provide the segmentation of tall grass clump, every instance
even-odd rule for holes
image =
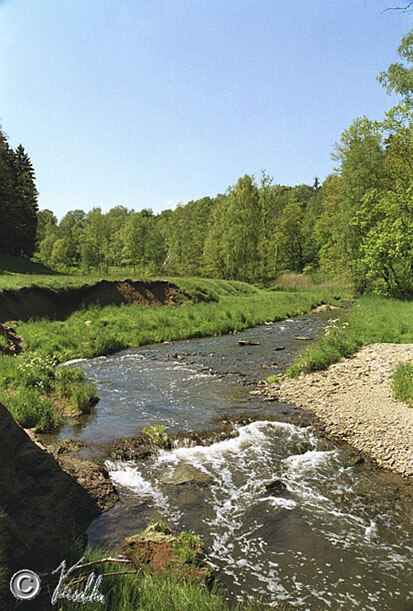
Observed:
[[[331,278],[330,274],[319,272],[303,273],[288,272],[280,274],[276,280],[271,290],[276,290],[293,292],[312,291],[320,290],[330,292],[330,294],[336,293],[334,292],[352,294],[354,290],[352,286],[347,282],[339,282]]]
[[[260,611],[269,607],[258,602],[232,603],[227,602],[224,589],[215,583],[211,588],[201,584],[183,580],[167,569],[152,575],[141,571],[137,574],[119,574],[135,571],[128,565],[121,565],[107,562],[101,565],[96,565],[83,570],[86,576],[92,571],[103,576],[102,584],[98,590],[105,596],[105,604],[99,603],[90,603],[82,604],[82,609],[87,611],[215,611]],[[94,562],[111,555],[108,550],[88,548],[84,554],[86,562]],[[79,603],[66,600],[59,600],[59,610],[64,611],[78,611]],[[281,602],[275,609],[286,610],[287,606]],[[84,588],[84,581],[72,587]],[[73,558],[73,563],[80,559],[78,555]]]
[[[88,413],[93,405],[98,401],[95,385],[91,382],[86,381],[83,371],[60,367],[56,378],[56,367],[57,359],[49,354],[40,355],[36,354],[24,353],[16,356],[5,355],[0,357],[0,379],[2,383],[0,389],[0,401],[5,405],[16,420],[25,428],[33,428],[39,432],[49,432],[56,429],[60,422],[59,411],[55,408],[59,402],[59,398],[64,399],[62,408],[69,407],[80,413]]]
[[[4,404],[15,419],[22,426],[26,428],[33,428],[39,432],[50,432],[54,430],[58,424],[59,420],[50,398],[41,394],[36,388],[28,388],[23,386],[8,392],[2,389],[0,392],[0,401]]]
[[[392,386],[393,396],[403,402],[409,405],[409,407],[413,407],[413,361],[407,361],[409,362],[399,363],[392,377]]]
[[[70,400],[77,411],[83,414],[90,413],[91,408],[98,402],[99,398],[96,392],[96,388],[94,382],[86,382],[84,372],[80,368],[76,368],[63,366],[58,368],[57,373],[57,392],[62,397]]]
[[[309,348],[302,353],[290,367],[287,371],[288,376],[296,378],[301,373],[306,374],[312,371],[327,369],[331,364],[339,360],[352,354],[360,347],[361,343],[353,333],[349,329],[349,323],[345,321],[341,323],[339,320],[334,320],[329,323],[315,346]]]

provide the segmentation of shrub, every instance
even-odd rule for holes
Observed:
[[[95,384],[92,382],[76,382],[72,384],[71,391],[71,397],[75,406],[77,410],[83,414],[87,414],[90,413],[92,407],[98,402],[99,398],[96,392]]]
[[[413,405],[413,361],[409,361],[404,363],[400,363],[397,367],[392,378],[392,386],[393,396],[403,402],[408,404],[411,408]]]

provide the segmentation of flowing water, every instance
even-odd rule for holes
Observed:
[[[163,519],[174,528],[190,530],[202,535],[208,558],[232,600],[256,599],[274,607],[282,601],[294,608],[314,610],[324,609],[407,610],[413,597],[412,568],[413,549],[412,492],[397,478],[351,463],[348,452],[317,436],[309,427],[293,425],[294,408],[266,401],[250,393],[256,380],[283,370],[305,342],[296,337],[314,338],[326,322],[326,316],[312,316],[255,328],[236,336],[203,339],[125,351],[112,357],[96,359],[82,363],[88,376],[96,381],[101,400],[92,419],[73,429],[68,428],[61,434],[92,443],[137,434],[145,424],[167,424],[169,433],[214,428],[222,417],[252,412],[258,420],[237,428],[233,437],[207,446],[195,446],[183,440],[176,447],[142,463],[106,461],[112,478],[121,491],[121,503],[95,521],[88,530],[91,543],[116,544],[145,527],[151,519]],[[238,346],[238,339],[260,342],[253,346]]]

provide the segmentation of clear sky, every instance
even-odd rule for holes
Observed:
[[[156,213],[177,203],[223,192],[246,172],[259,176],[263,168],[280,184],[312,183],[316,174],[323,180],[334,167],[329,155],[340,134],[358,115],[379,118],[394,102],[376,81],[377,74],[395,60],[400,39],[413,26],[412,15],[395,11],[382,12],[386,7],[404,4],[401,0],[0,0],[1,124],[13,147],[22,142],[35,165],[40,208],[50,208],[60,217],[71,209],[101,206],[104,211],[119,204],[138,210],[150,206]]]

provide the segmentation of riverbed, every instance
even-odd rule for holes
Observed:
[[[164,424],[169,434],[181,434],[182,440],[173,448],[143,462],[107,461],[106,465],[121,494],[120,503],[89,526],[90,542],[116,546],[123,538],[144,528],[151,519],[162,519],[176,529],[192,530],[203,537],[208,559],[231,600],[257,599],[273,607],[283,601],[294,608],[314,610],[328,609],[404,610],[413,596],[411,561],[413,555],[412,492],[399,478],[372,469],[329,440],[318,437],[299,411],[286,404],[270,402],[255,394],[256,381],[284,371],[300,349],[317,337],[330,316],[326,313],[264,325],[239,334],[179,342],[124,351],[116,355],[81,362],[86,374],[96,382],[101,400],[92,416],[76,426],[67,426],[60,435],[74,438],[91,445],[110,442],[121,437],[138,435],[147,424]],[[232,437],[202,447],[185,440],[185,431],[214,430],[221,421],[244,415],[254,415],[254,421],[238,425]]]

